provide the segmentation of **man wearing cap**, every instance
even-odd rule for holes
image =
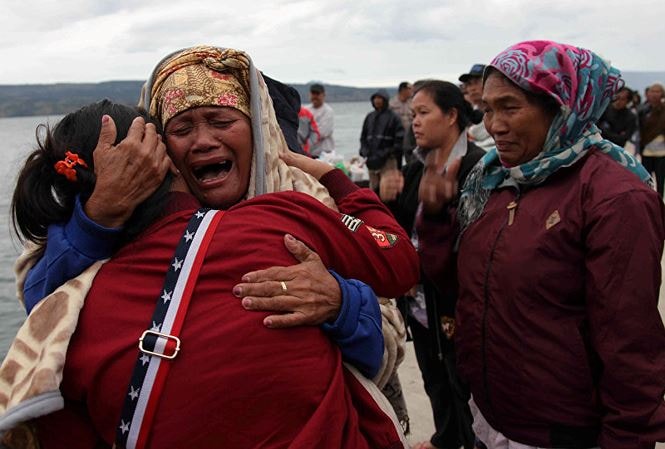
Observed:
[[[482,95],[482,79],[485,68],[485,64],[474,64],[468,73],[463,74],[459,77],[459,81],[463,83],[463,88],[465,92],[465,97],[472,105],[474,109],[480,114],[480,107]],[[486,150],[494,146],[494,140],[487,131],[481,119],[480,123],[470,126],[468,130],[468,138],[481,148]]]
[[[334,141],[332,136],[334,127],[334,111],[325,101],[325,90],[323,84],[315,83],[310,86],[310,103],[307,107],[312,113],[318,126],[320,137],[319,141],[313,144],[310,149],[310,153],[312,157],[317,158],[324,152],[330,152],[334,151]]]

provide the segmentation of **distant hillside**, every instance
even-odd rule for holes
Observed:
[[[0,85],[0,117],[26,116],[37,115],[58,115],[66,113],[85,105],[104,98],[108,98],[116,102],[132,105],[137,103],[143,81],[108,81],[110,82],[79,84],[75,83],[67,83],[36,85]],[[331,102],[354,101],[369,101],[370,96],[379,88],[366,88],[325,84],[327,101]],[[654,82],[665,82],[665,72],[630,72],[622,72],[627,86],[638,91],[643,97],[645,88]],[[291,84],[299,92],[303,104],[309,103],[309,95],[308,84]],[[394,95],[396,88],[385,88],[390,95]]]
[[[380,89],[385,89],[391,97],[396,93],[396,88],[379,88],[375,87],[365,88],[335,85],[324,84],[326,92],[326,101],[333,103],[337,102],[354,101],[365,101],[369,103],[371,95]],[[299,93],[303,104],[309,103],[309,84],[291,84]]]
[[[28,116],[37,115],[60,115],[101,99],[107,98],[119,103],[135,105],[138,101],[143,81],[112,81],[108,82],[83,84],[65,83],[42,85],[0,85],[0,117]],[[378,88],[360,88],[325,84],[327,101],[333,102],[350,101],[369,101],[370,96]],[[298,91],[304,104],[309,103],[309,94],[308,85],[302,84],[291,85]],[[387,89],[390,94],[394,94],[395,89]]]
[[[91,84],[73,84],[66,83],[43,85],[0,85],[0,117],[43,115],[57,115],[66,113],[88,104],[104,98],[108,98],[118,103],[131,104],[137,104],[143,81],[113,81]]]

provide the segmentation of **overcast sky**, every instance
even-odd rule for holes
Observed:
[[[210,44],[241,49],[249,53],[257,67],[272,76],[288,83],[305,83],[313,79],[333,84],[360,86],[390,86],[402,81],[431,77],[454,80],[476,62],[486,62],[509,45],[526,39],[550,39],[592,49],[612,61],[615,66],[626,71],[665,71],[665,0],[568,0],[552,1],[530,0],[310,0],[112,0],[6,0],[0,19],[0,84],[24,84],[66,82],[98,82],[112,80],[145,80],[161,57],[176,49],[197,44]]]

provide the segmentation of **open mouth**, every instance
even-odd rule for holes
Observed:
[[[225,177],[229,173],[233,166],[233,162],[229,160],[226,160],[222,162],[206,165],[199,167],[193,169],[193,173],[197,180],[203,183],[207,182],[211,182]]]

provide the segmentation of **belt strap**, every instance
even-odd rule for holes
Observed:
[[[208,247],[223,213],[217,210],[200,209],[192,217],[176,249],[175,254],[166,276],[163,289],[158,298],[155,311],[148,329],[144,331],[139,340],[139,352],[127,391],[116,435],[115,448],[142,449],[146,447],[152,423],[171,363],[180,350],[180,333],[195,284]]]

